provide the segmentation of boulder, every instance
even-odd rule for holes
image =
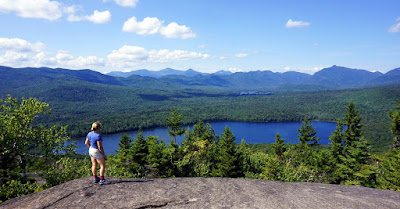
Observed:
[[[296,183],[269,181],[254,179],[208,178],[181,178],[143,179],[107,178],[112,183],[108,185],[100,185],[92,182],[92,177],[86,177],[65,183],[40,192],[9,200],[0,205],[0,208],[117,208],[135,208],[139,209],[150,208],[260,208],[336,208],[400,208],[400,192],[353,186],[333,185],[313,183]]]

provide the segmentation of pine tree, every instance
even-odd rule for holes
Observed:
[[[341,156],[343,153],[343,122],[339,119],[338,118],[336,129],[330,137],[329,139],[331,143],[329,150],[330,154],[330,160],[329,158],[330,164],[330,172],[332,176],[331,183],[339,183],[342,179],[340,178],[340,174],[337,173],[337,165],[342,163],[340,155]]]
[[[133,157],[133,161],[142,166],[144,166],[146,163],[146,156],[147,156],[149,152],[148,150],[148,146],[144,137],[143,134],[142,130],[139,130],[139,132],[136,137],[130,149]]]
[[[397,99],[398,104],[395,111],[390,110],[389,115],[392,120],[391,123],[391,128],[394,135],[393,145],[393,149],[388,152],[384,157],[380,166],[380,174],[378,177],[378,187],[382,189],[388,189],[398,191],[400,191],[400,138],[399,140],[400,134],[400,99]]]
[[[397,107],[396,105],[396,110],[394,111],[390,110],[389,113],[389,115],[392,120],[391,125],[391,129],[394,135],[393,145],[393,149],[400,149],[400,99],[396,99],[399,104]]]
[[[176,143],[176,137],[181,135],[184,133],[184,129],[181,128],[182,114],[180,114],[178,109],[177,108],[173,108],[170,113],[170,117],[166,119],[166,121],[168,125],[168,134],[169,136],[174,138],[174,142]]]
[[[250,169],[250,153],[251,153],[250,149],[244,139],[242,139],[240,144],[237,145],[236,153],[235,154],[237,157],[237,162],[236,167],[237,165],[237,170],[236,177],[244,177],[246,172],[248,172]]]
[[[388,189],[396,191],[400,191],[400,149],[393,149],[388,152],[384,157],[384,158],[381,163],[380,168],[380,175],[379,175],[377,180],[378,184],[378,188],[383,189]]]
[[[344,123],[347,127],[343,134],[343,141],[344,145],[342,155],[339,156],[341,163],[338,164],[338,168],[336,171],[337,176],[341,179],[341,183],[348,184],[360,184],[366,186],[371,186],[375,185],[376,177],[376,168],[372,166],[368,165],[370,158],[370,147],[367,141],[363,136],[363,132],[361,130],[362,125],[359,110],[356,110],[353,102],[351,102],[347,108],[348,113],[345,115],[345,119]]]
[[[301,165],[311,169],[312,167],[316,165],[315,159],[314,156],[315,154],[311,146],[316,145],[320,138],[317,138],[315,128],[312,127],[312,122],[310,121],[306,118],[303,119],[301,128],[298,131],[300,135],[298,135],[298,138],[300,142],[296,147],[297,147],[298,152],[294,157],[294,162],[292,163],[297,163],[297,165]],[[309,142],[315,142],[311,145],[309,143]]]
[[[274,153],[278,158],[279,159],[281,160],[282,158],[283,153],[286,151],[285,142],[285,140],[280,137],[282,136],[278,133],[277,132],[275,139],[275,143],[272,144],[272,146]]]
[[[120,141],[119,142],[119,150],[117,152],[117,156],[119,156],[123,158],[125,158],[129,155],[129,151],[132,145],[132,140],[128,135],[124,133],[121,137]]]
[[[349,147],[354,147],[354,142],[359,141],[359,140],[363,134],[361,130],[362,127],[360,114],[359,110],[356,110],[355,107],[354,102],[352,101],[347,108],[347,113],[345,116],[344,125],[348,127],[347,128],[344,132],[344,146]]]
[[[316,137],[316,133],[315,128],[312,127],[312,122],[310,121],[306,118],[304,118],[303,122],[302,120],[302,125],[300,129],[298,129],[298,131],[300,134],[298,137],[301,144],[312,142],[313,145],[316,145],[320,139]]]
[[[218,159],[216,161],[216,168],[214,171],[214,176],[227,177],[232,177],[236,176],[236,173],[237,169],[235,163],[237,163],[236,148],[236,139],[233,134],[233,132],[228,128],[230,127],[226,127],[219,141],[218,141],[216,154],[218,154],[214,157]]]

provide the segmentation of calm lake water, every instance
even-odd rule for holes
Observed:
[[[300,122],[268,123],[237,122],[236,122],[210,122],[210,124],[215,131],[220,137],[227,125],[236,137],[237,143],[241,143],[241,139],[245,139],[246,143],[256,144],[257,143],[274,143],[276,133],[279,133],[284,140],[285,138],[285,143],[290,143],[294,144],[298,143],[297,135],[299,134],[297,130],[301,127],[302,123]],[[326,145],[330,143],[329,136],[336,128],[336,123],[316,121],[313,121],[313,127],[316,127],[317,137],[321,138],[319,144]],[[103,147],[104,145],[106,155],[111,154],[116,154],[116,152],[119,148],[119,141],[123,133],[118,133],[120,134],[106,135],[102,134],[103,142]],[[164,140],[168,144],[172,138],[169,138],[167,128],[156,128],[152,129],[143,130],[144,137],[151,135],[156,136],[160,139]],[[83,137],[76,140],[71,140],[68,143],[75,141],[78,147],[76,151],[80,154],[84,154],[88,152],[88,148],[84,144],[86,138]],[[126,132],[131,138],[135,138],[138,132],[134,131],[135,132]],[[177,138],[177,143],[181,143],[185,137],[183,136]],[[189,127],[193,130],[193,125]]]

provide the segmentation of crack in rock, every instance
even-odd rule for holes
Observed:
[[[136,209],[140,209],[155,208],[159,208],[164,207],[168,205],[183,205],[188,204],[194,202],[198,200],[197,198],[193,198],[193,199],[177,201],[158,202],[148,203],[150,204],[145,204],[135,208]]]
[[[72,195],[73,194],[75,193],[73,192],[71,192],[61,198],[58,199],[54,202],[48,205],[43,207],[43,209],[46,208],[48,208],[54,205],[58,202]]]

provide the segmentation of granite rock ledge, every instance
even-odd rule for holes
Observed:
[[[107,185],[100,185],[92,183],[92,177],[87,177],[68,182],[37,193],[9,200],[0,205],[0,208],[127,208],[143,209],[148,208],[277,208],[364,208],[400,208],[400,192],[353,186],[332,185],[312,183],[294,183],[248,179],[212,178],[182,178],[146,179],[108,178],[111,184]]]

